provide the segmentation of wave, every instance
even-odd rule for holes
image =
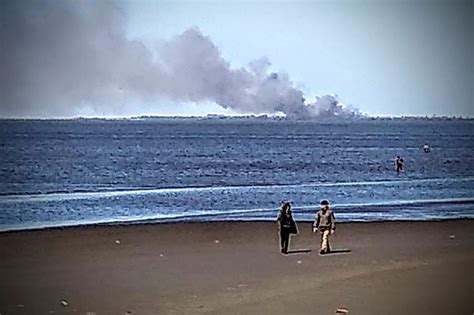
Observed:
[[[332,208],[336,211],[338,222],[365,222],[396,221],[400,220],[407,221],[420,221],[450,219],[474,219],[474,198],[443,198],[440,199],[398,200],[378,202],[334,204]],[[274,221],[279,210],[275,208],[253,208],[251,209],[213,210],[201,210],[190,212],[164,213],[156,213],[152,215],[128,216],[116,216],[111,218],[89,219],[69,221],[47,222],[34,222],[0,226],[1,232],[20,230],[43,229],[47,228],[105,224],[132,224],[177,222],[224,221]],[[315,204],[293,208],[295,217],[300,222],[311,221],[319,205]],[[454,210],[450,212],[438,212],[436,206],[441,206],[450,204]],[[412,206],[419,206],[418,211],[406,211],[400,210]],[[458,212],[460,206],[468,208]]]
[[[356,208],[373,207],[394,207],[398,206],[400,207],[410,205],[410,206],[423,205],[431,205],[452,203],[455,204],[469,204],[474,203],[474,198],[441,198],[439,199],[425,199],[403,200],[381,201],[374,202],[360,203],[354,203],[336,204],[332,205],[333,208],[346,209],[344,208],[352,209]],[[303,210],[308,209],[314,209],[315,207],[319,207],[319,205],[311,205],[309,206],[295,207],[292,209],[299,209]]]
[[[139,195],[162,194],[193,193],[210,192],[235,191],[266,190],[279,189],[311,188],[326,187],[346,187],[369,186],[384,186],[404,184],[437,183],[469,182],[474,181],[474,177],[463,177],[461,178],[436,178],[393,180],[367,181],[351,182],[326,182],[299,184],[281,185],[257,185],[217,186],[195,187],[157,188],[130,188],[110,190],[92,191],[83,190],[75,191],[55,191],[44,193],[36,193],[32,194],[26,193],[12,193],[0,195],[0,203],[23,202],[46,201],[58,201],[88,199],[95,199]]]

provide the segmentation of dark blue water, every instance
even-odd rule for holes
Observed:
[[[320,200],[327,197],[334,206],[338,220],[346,221],[415,220],[474,217],[474,121],[359,121],[326,123],[259,120],[156,119],[141,120],[0,121],[0,230],[106,222],[156,220],[273,220],[282,200],[293,201],[296,220],[311,220]],[[406,169],[400,173],[395,172],[394,161],[398,154],[405,159]],[[421,147],[425,142],[431,144],[431,153],[424,153]]]

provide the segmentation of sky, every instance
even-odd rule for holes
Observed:
[[[429,115],[474,116],[474,1],[383,1],[248,1],[240,2],[158,1],[72,2],[42,1],[1,1],[0,63],[3,70],[0,76],[0,117],[54,117],[101,116],[243,114],[282,113],[298,116],[344,115],[359,112],[373,116]]]

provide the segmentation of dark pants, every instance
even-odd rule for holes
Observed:
[[[286,253],[288,250],[290,239],[290,228],[281,228],[280,233],[280,246],[282,251]]]
[[[402,169],[403,171],[403,165],[398,163],[397,164],[396,169],[397,173],[401,171]]]

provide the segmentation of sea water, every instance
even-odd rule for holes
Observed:
[[[157,118],[118,120],[84,119],[68,120],[0,120],[0,230],[7,230],[113,222],[232,220],[275,220],[281,201],[292,201],[295,220],[312,220],[321,199],[329,199],[339,221],[424,220],[455,218],[474,218],[474,120],[361,120],[308,122],[271,119],[185,119]],[[405,169],[398,174],[395,170],[395,160],[398,155],[405,160]],[[422,147],[427,142],[432,151],[426,154]]]

